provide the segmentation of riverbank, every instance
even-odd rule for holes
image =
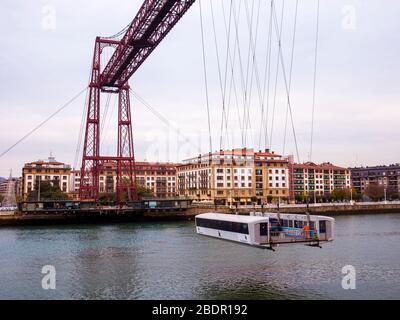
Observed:
[[[54,212],[38,212],[24,213],[18,212],[0,215],[0,226],[48,225],[71,224],[103,224],[116,223],[139,222],[170,221],[191,220],[198,214],[210,212],[219,212],[219,213],[248,215],[254,211],[277,211],[277,207],[268,207],[263,209],[256,207],[248,207],[235,209],[224,206],[204,205],[193,205],[192,207],[180,210],[123,210],[125,211],[95,209],[78,211],[78,210]],[[400,203],[361,203],[355,204],[309,205],[309,213],[316,215],[334,216],[369,214],[375,214],[400,213]],[[291,213],[304,214],[307,209],[305,205],[288,205],[280,207],[279,211],[282,213]]]
[[[322,204],[310,204],[307,210],[307,205],[281,205],[278,212],[285,213],[303,214],[308,210],[311,214],[318,215],[329,216],[361,214],[400,213],[400,202],[382,202],[378,203],[356,203],[352,204],[348,203]],[[278,208],[275,206],[268,206],[262,209],[260,206],[240,208],[237,209],[224,206],[220,206],[216,207],[211,205],[206,206],[202,205],[197,206],[195,204],[190,210],[197,214],[209,212],[211,210],[223,213],[236,213],[245,215],[255,211],[261,212],[262,210],[271,212],[277,212]]]

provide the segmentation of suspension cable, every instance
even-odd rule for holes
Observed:
[[[209,151],[213,153],[212,142],[211,122],[210,117],[210,107],[209,100],[208,83],[207,72],[206,63],[205,44],[204,35],[203,16],[202,11],[201,0],[199,0],[199,9],[200,17],[201,35],[202,49],[203,59],[203,68],[204,74],[205,88],[206,100],[207,114],[208,120],[209,142]]]
[[[80,129],[78,134],[78,138],[75,155],[73,168],[77,168],[78,162],[79,157],[82,143],[83,136],[83,132],[85,125],[86,116],[87,112],[89,95],[89,85],[86,90],[86,95],[85,99],[84,106],[81,118],[81,122]]]
[[[30,136],[53,118],[62,111],[66,108],[82,95],[87,89],[87,87],[83,89],[74,96],[58,109],[48,117],[36,126],[17,141],[5,150],[0,154],[0,158],[7,154],[10,151]]]
[[[300,159],[298,146],[296,133],[294,123],[292,108],[289,91],[288,82],[286,74],[285,64],[284,62],[282,50],[282,46],[280,46],[281,50],[279,50],[281,64],[284,81],[286,92],[287,97],[287,101],[289,108],[289,112],[291,120],[293,134],[296,150],[296,151],[297,156],[299,164],[301,162]],[[278,38],[279,36],[279,30],[277,16],[275,10],[274,13],[275,31]]]
[[[312,159],[313,151],[314,127],[315,112],[316,96],[316,88],[317,72],[318,52],[319,30],[319,26],[320,4],[320,0],[317,0],[317,13],[316,34],[315,50],[314,71],[313,91],[312,112],[311,131],[310,150],[309,161],[313,160]]]
[[[263,104],[261,122],[264,123],[265,128],[264,139],[264,147],[266,148],[269,144],[268,130],[269,116],[270,89],[271,73],[271,68],[272,46],[272,32],[273,10],[273,0],[271,0],[270,5],[270,15],[268,35],[267,46],[267,59],[265,67],[264,76],[264,85],[263,100]],[[261,148],[261,134],[262,128],[260,130],[259,144]],[[264,112],[265,114],[265,122],[264,119]],[[266,103],[266,111],[265,109],[265,105]],[[261,128],[264,126],[260,126]]]
[[[231,50],[229,50],[229,58],[230,66],[231,80],[229,92],[228,105],[228,113],[230,108],[231,100],[232,90],[234,94],[234,101],[237,111],[238,121],[242,139],[243,140],[244,133],[242,125],[241,115],[237,90],[237,87],[235,77],[235,72],[236,56],[238,43],[238,39],[236,36],[233,48],[233,58],[232,55]],[[224,4],[224,0],[222,0],[222,6],[225,29],[226,36],[228,36],[228,28],[227,24]],[[236,14],[234,11],[234,4],[232,0],[230,2],[230,18],[233,12],[234,15],[235,13],[234,22],[236,22]],[[239,2],[238,14],[240,16],[241,6]],[[232,136],[232,150],[234,147],[234,140]],[[228,136],[228,127],[226,122],[226,133]]]
[[[130,91],[135,98],[145,107],[155,116],[163,123],[164,123],[167,128],[171,129],[176,133],[183,138],[185,143],[189,143],[190,144],[200,152],[201,148],[200,147],[195,145],[185,136],[181,133],[179,129],[178,129],[164,116],[153,107],[143,98],[136,92],[134,91],[130,88]]]
[[[279,69],[280,71],[279,65],[281,61],[282,45],[282,36],[283,26],[284,14],[285,0],[283,0],[282,3],[282,9],[281,13],[280,26],[275,26],[279,29],[277,31],[278,53],[275,80],[274,94],[273,103],[272,117],[271,121],[269,148],[272,149],[273,134],[274,128],[275,116],[276,104],[277,92],[279,73]],[[275,14],[276,16],[276,11]]]
[[[292,46],[291,55],[291,59],[289,75],[289,93],[291,92],[292,78],[293,65],[295,48],[297,29],[298,6],[298,4],[299,0],[296,0],[295,9],[295,14],[293,31]],[[285,119],[284,138],[282,155],[285,155],[286,148],[287,130],[289,111],[289,105],[287,105]]]

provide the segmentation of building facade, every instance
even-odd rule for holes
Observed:
[[[39,181],[45,181],[57,186],[64,192],[67,193],[70,191],[70,180],[71,166],[61,162],[56,161],[54,157],[50,156],[47,160],[40,160],[33,162],[25,164],[22,170],[22,178],[21,191],[22,197],[25,201],[30,192],[36,190],[37,186],[39,185]]]
[[[388,196],[396,195],[399,196],[400,194],[400,164],[393,164],[386,166],[364,167],[360,167],[350,168],[351,174],[351,180],[352,186],[360,192],[363,193],[368,186],[368,185],[373,184],[379,185],[385,188]]]
[[[172,198],[177,196],[176,176],[177,170],[177,164],[169,163],[158,163],[140,162],[136,162],[136,178],[139,186],[152,190],[153,194],[158,198]]]
[[[290,175],[291,181],[290,185],[293,190],[292,194],[296,197],[301,196],[308,196],[312,195],[321,196],[326,196],[331,194],[334,189],[344,189],[351,188],[351,171],[345,168],[336,166],[330,163],[317,164],[310,162],[301,164],[293,164],[293,173]]]
[[[136,179],[138,186],[151,190],[154,196],[158,198],[171,198],[176,197],[176,165],[169,163],[136,162],[135,166],[136,170]],[[109,162],[102,165],[99,175],[99,191],[101,194],[112,193],[116,192],[117,178],[116,164],[112,162]],[[80,170],[73,170],[70,177],[71,185],[70,193],[77,199],[79,195],[80,183]]]
[[[244,149],[223,150],[213,153],[201,155],[197,157],[185,160],[183,164],[177,167],[177,183],[179,196],[189,198],[200,201],[209,201],[225,205],[231,205],[238,203],[243,205],[252,203],[256,199],[258,203],[269,201],[279,201],[279,198],[283,198],[288,196],[288,161],[281,156],[267,150],[263,152],[256,152],[252,149]]]

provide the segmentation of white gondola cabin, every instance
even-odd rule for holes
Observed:
[[[196,229],[198,234],[264,248],[270,248],[279,244],[307,243],[313,245],[318,245],[322,242],[332,241],[334,238],[334,219],[330,217],[320,216],[311,216],[296,214],[259,213],[254,213],[249,216],[213,213],[204,213],[196,216]]]

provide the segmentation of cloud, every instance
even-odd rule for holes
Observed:
[[[321,4],[320,33],[315,123],[314,156],[316,161],[329,161],[344,165],[399,162],[398,121],[400,116],[399,99],[399,33],[392,31],[399,29],[398,12],[400,5],[397,1],[333,1],[323,0]],[[53,112],[87,84],[95,36],[114,34],[128,24],[140,6],[141,1],[119,0],[117,6],[114,1],[92,0],[72,4],[68,1],[37,0],[33,1],[7,0],[2,5],[3,17],[0,21],[0,37],[7,40],[7,47],[0,51],[0,151],[5,149]],[[207,119],[198,5],[196,3],[132,78],[130,82],[132,87],[172,124],[170,128],[136,100],[132,98],[135,144],[138,159],[178,161],[192,153],[209,152]],[[301,159],[306,160],[310,149],[310,141],[316,1],[300,1],[297,34],[293,68],[291,98]],[[0,176],[6,176],[10,167],[19,173],[23,163],[46,157],[52,150],[58,160],[73,164],[84,101],[83,96],[63,112],[0,160]],[[222,101],[209,4],[204,2],[205,35],[213,144],[213,149],[219,149],[222,109]],[[243,93],[238,60],[236,60],[235,75],[239,101],[237,107],[232,93],[228,128],[230,141],[223,140],[223,147],[241,146],[242,138],[240,115],[243,109]],[[278,152],[282,151],[287,103],[282,73],[278,79],[273,138],[273,146]],[[263,81],[268,35],[268,2],[264,1],[261,8],[257,47],[257,59],[259,75]],[[257,149],[260,134],[261,114],[255,75],[252,82],[249,134],[247,140]],[[282,42],[286,70],[289,70],[294,10],[294,1],[285,6]],[[221,64],[224,71],[226,43],[221,5],[214,6]],[[242,61],[245,75],[248,53],[248,34],[244,11],[242,11],[239,26]],[[52,30],[43,29],[43,7],[54,6],[57,26]],[[355,29],[343,29],[343,9],[347,6],[352,6],[356,15]],[[110,131],[103,144],[104,152],[112,152],[115,148]],[[287,153],[295,151],[290,125],[287,132]],[[271,74],[271,88],[273,88],[277,50],[275,38]],[[270,103],[268,129],[272,124],[272,105]],[[229,1],[225,1],[225,9],[229,9]]]

